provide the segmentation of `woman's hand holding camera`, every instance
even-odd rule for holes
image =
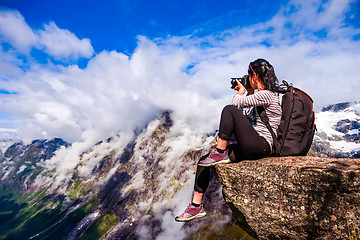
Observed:
[[[250,95],[254,93],[254,89],[250,88],[246,89],[245,88],[240,82],[241,81],[237,80],[236,79],[237,85],[234,89],[238,91],[236,94],[241,95],[242,95],[247,91],[248,94],[246,95]]]

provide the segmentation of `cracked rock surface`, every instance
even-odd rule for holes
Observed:
[[[216,165],[216,172],[223,187],[224,199],[231,208],[234,216],[240,226],[252,236],[259,239],[347,239],[360,235],[359,229],[360,225],[360,159],[339,159],[312,157],[274,157],[251,161],[245,161],[238,163]]]

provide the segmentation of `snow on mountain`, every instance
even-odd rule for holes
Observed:
[[[103,224],[107,234],[104,239],[187,239],[193,234],[199,234],[203,231],[215,233],[232,221],[230,211],[223,199],[220,185],[214,177],[205,198],[207,210],[209,216],[198,225],[178,223],[174,221],[175,216],[183,211],[191,199],[196,163],[200,156],[208,152],[214,136],[205,136],[191,131],[179,132],[182,128],[172,121],[170,112],[165,112],[162,117],[151,122],[143,131],[135,133],[132,139],[119,135],[100,142],[89,149],[77,154],[79,146],[68,145],[60,140],[52,141],[38,140],[28,145],[17,143],[10,147],[2,157],[0,175],[5,190],[14,185],[23,187],[27,194],[26,198],[30,203],[36,202],[39,209],[25,217],[21,218],[25,226],[39,220],[42,213],[52,217],[53,223],[45,220],[41,229],[26,227],[17,230],[16,234],[25,238],[36,236],[50,239],[57,233],[66,239],[79,239],[82,235],[85,240],[99,223]],[[62,206],[63,218],[56,217],[58,206]],[[59,221],[67,226],[68,232],[60,230],[62,224],[55,224]],[[0,231],[10,232],[10,229],[0,226]],[[50,149],[57,155],[46,154],[46,149]],[[72,216],[81,214],[75,222]],[[217,229],[207,229],[214,224]],[[10,216],[16,220],[18,215]],[[0,238],[9,236],[0,234]],[[41,197],[36,197],[38,192]]]
[[[18,140],[10,139],[1,139],[0,142],[0,154],[3,153],[5,153],[6,150]]]
[[[316,123],[317,131],[314,139],[313,148],[319,156],[338,157],[360,157],[360,101],[355,102],[349,102],[336,104],[324,107],[320,112],[316,114]]]
[[[23,221],[24,228],[17,229],[18,236],[29,238],[34,236],[45,237],[61,236],[68,239],[75,239],[90,236],[100,224],[104,229],[101,236],[105,239],[199,239],[200,235],[212,229],[212,234],[219,232],[219,228],[232,224],[231,213],[223,199],[219,183],[214,176],[204,200],[208,215],[206,219],[194,223],[180,224],[174,221],[174,217],[184,210],[191,198],[196,162],[203,154],[207,153],[213,143],[214,135],[205,136],[201,133],[187,129],[181,121],[173,121],[171,112],[165,112],[162,116],[150,122],[147,127],[131,134],[118,134],[87,148],[79,143],[68,144],[60,139],[46,140],[35,140],[30,144],[16,143],[8,147],[13,142],[3,142],[0,157],[0,189],[5,193],[13,186],[23,188],[25,202],[18,202],[22,212],[29,215],[9,215],[10,222]],[[317,130],[312,147],[316,154],[323,157],[360,157],[360,101],[349,103],[342,103],[324,107],[316,116]],[[3,224],[0,229],[5,233],[12,229]],[[43,221],[41,229],[27,225],[39,226],[38,221]],[[2,195],[0,190],[0,197],[8,198],[11,194]],[[240,239],[247,235],[242,230]],[[11,236],[0,234],[0,238]],[[65,225],[68,231],[62,231]],[[4,202],[12,202],[5,198]],[[218,226],[214,230],[210,226]],[[36,209],[32,209],[36,203]]]

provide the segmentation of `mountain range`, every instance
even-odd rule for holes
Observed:
[[[349,102],[336,104],[324,107],[318,114],[317,112],[316,123],[317,130],[312,146],[317,155],[321,157],[348,158],[360,158],[360,101],[355,102]]]
[[[164,112],[162,116],[150,122],[144,130],[135,132],[131,140],[121,135],[113,136],[96,144],[85,151],[79,152],[76,144],[68,143],[59,138],[48,140],[35,140],[29,144],[7,141],[0,142],[0,239],[220,239],[252,239],[248,234],[237,226],[231,216],[231,212],[222,197],[221,186],[215,177],[212,178],[209,189],[204,198],[205,207],[208,214],[207,218],[186,223],[176,223],[173,218],[185,209],[191,198],[197,159],[210,150],[215,134],[204,136],[192,132],[186,139],[172,132],[173,122],[171,112]],[[341,103],[325,107],[315,115],[317,131],[311,148],[319,157],[348,158],[360,158],[360,101],[349,103]]]

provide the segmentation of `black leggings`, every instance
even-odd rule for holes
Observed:
[[[228,145],[227,150],[230,158],[232,162],[238,162],[246,159],[251,160],[259,159],[270,155],[271,151],[269,144],[264,138],[260,136],[240,110],[236,106],[228,105],[223,110],[221,115],[219,131],[219,137],[225,140],[229,140],[233,133],[237,143],[235,144]],[[195,184],[194,188],[196,192],[204,193],[209,185],[210,177],[210,168],[208,167],[197,166],[197,170],[195,178]],[[202,160],[208,156],[206,155],[201,158]]]

